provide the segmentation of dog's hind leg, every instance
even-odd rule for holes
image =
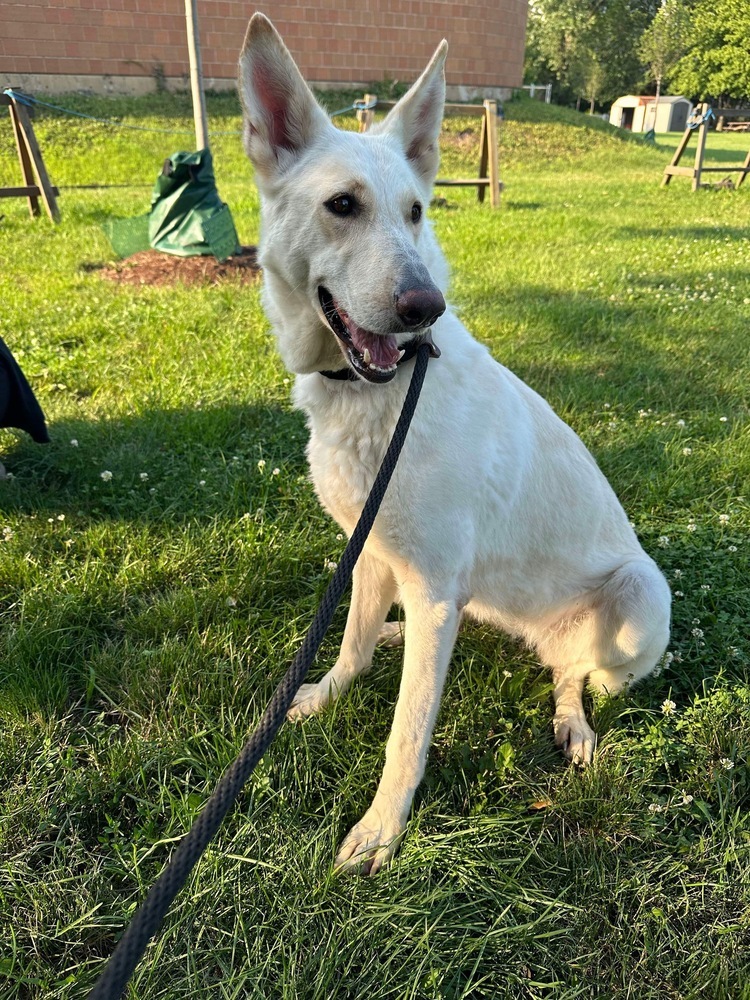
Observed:
[[[387,613],[396,596],[396,585],[390,568],[364,550],[354,568],[351,602],[339,656],[334,667],[316,684],[302,684],[288,712],[288,719],[298,720],[321,711],[347,689],[356,676],[371,665],[372,655]]]
[[[653,670],[668,642],[670,595],[666,581],[653,562],[645,558],[631,561],[618,568],[596,591],[589,595],[590,605],[568,620],[563,619],[538,647],[544,661],[552,667],[555,684],[554,692],[556,708],[554,722],[555,739],[565,756],[576,763],[585,764],[592,761],[596,738],[585,717],[581,696],[585,680],[601,692],[614,694],[626,684],[646,676]]]
[[[407,584],[401,587],[406,623],[404,668],[391,732],[386,748],[386,760],[381,780],[372,805],[344,839],[336,859],[339,868],[373,874],[393,857],[405,829],[414,793],[423,775],[436,716],[460,619],[460,608],[453,598],[435,600],[422,585]]]
[[[379,632],[377,643],[386,648],[395,648],[404,645],[404,622],[398,621],[386,621]]]

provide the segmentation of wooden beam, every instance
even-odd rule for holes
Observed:
[[[60,215],[52,185],[49,179],[39,146],[26,107],[18,102],[13,101],[13,110],[17,116],[21,136],[32,164],[41,196],[48,214],[53,221],[58,222]]]
[[[498,155],[497,124],[497,103],[493,100],[484,100],[485,118],[487,125],[487,139],[489,168],[488,175],[490,183],[490,203],[492,208],[500,208],[500,185]]]
[[[40,215],[39,200],[40,191],[35,181],[28,148],[23,136],[21,124],[17,112],[15,103],[9,100],[9,111],[16,145],[17,153],[21,167],[22,176],[26,186],[26,196],[28,200],[29,213],[32,218]]]
[[[4,198],[19,197],[38,198],[41,193],[39,187],[35,184],[22,187],[16,187],[0,188],[0,198]],[[53,187],[52,190],[55,195],[59,195],[59,191],[57,187]]]

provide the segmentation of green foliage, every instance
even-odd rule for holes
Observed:
[[[670,77],[671,86],[676,91],[701,100],[711,99],[729,102],[750,102],[750,6],[743,0],[695,0],[690,19],[690,49],[678,63]]]
[[[632,81],[639,76],[640,66],[637,50],[638,39],[658,8],[654,0],[610,0],[606,4],[594,0],[534,0],[530,7],[527,33],[528,43],[525,76],[531,82],[548,82],[550,75],[560,87],[556,98],[564,100],[584,96],[593,104],[598,101],[610,101],[628,90]]]
[[[453,269],[451,298],[478,339],[550,401],[586,441],[674,590],[671,654],[658,674],[619,697],[588,702],[601,743],[595,765],[581,774],[565,765],[552,743],[550,678],[527,649],[481,625],[466,625],[459,637],[427,767],[404,846],[391,872],[370,880],[336,878],[331,870],[336,844],[370,802],[401,676],[399,650],[379,650],[373,672],[317,720],[283,729],[175,906],[133,980],[131,1000],[345,1000],[349,998],[555,1000],[750,1000],[750,592],[749,275],[746,190],[689,193],[687,182],[658,187],[671,136],[655,150],[571,110],[514,100],[499,131],[504,204],[495,214],[469,190],[437,189],[449,201],[430,215]],[[62,224],[29,219],[23,200],[3,201],[0,237],[0,331],[23,365],[49,418],[52,443],[41,448],[13,431],[0,435],[1,458],[14,478],[0,482],[0,990],[3,1000],[83,1000],[133,910],[246,738],[300,642],[343,546],[339,530],[320,509],[306,474],[304,421],[291,407],[289,379],[274,350],[257,287],[120,287],[100,278],[111,253],[99,223],[144,211],[163,158],[190,143],[189,100],[164,94],[137,101],[61,97],[83,111],[146,126],[185,129],[189,135],[126,132],[40,112],[35,123],[53,181],[61,187]],[[213,147],[219,193],[229,202],[243,243],[258,242],[258,196],[237,135],[216,135]],[[447,119],[442,139],[443,176],[471,176],[477,169],[477,119]],[[208,118],[218,131],[240,128],[235,97],[211,97]],[[708,138],[712,163],[742,159],[746,136],[723,134]],[[341,608],[314,670],[317,678],[335,655],[345,616]],[[17,184],[15,151],[0,144],[0,177]]]
[[[641,36],[638,47],[639,56],[647,64],[651,77],[657,83],[657,97],[660,91],[662,82],[685,52],[689,43],[690,21],[689,13],[682,0],[665,0],[653,19]]]

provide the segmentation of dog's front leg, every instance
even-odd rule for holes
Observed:
[[[387,613],[396,596],[396,584],[391,570],[386,564],[372,556],[364,549],[354,569],[351,602],[339,656],[335,665],[318,683],[301,685],[288,712],[288,718],[296,721],[321,711],[345,691],[358,674],[370,667],[375,646]]]
[[[428,750],[460,618],[460,608],[454,598],[435,600],[422,587],[404,586],[401,591],[406,617],[404,666],[392,730],[386,748],[386,760],[381,781],[371,806],[343,841],[336,859],[337,868],[373,874],[389,861],[395,852],[405,829],[414,793],[424,773]]]

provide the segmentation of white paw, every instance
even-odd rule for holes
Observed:
[[[338,871],[352,874],[373,875],[390,862],[399,846],[406,826],[396,820],[385,820],[372,806],[361,820],[353,827],[342,843],[335,860],[335,866]]]
[[[287,719],[291,721],[298,721],[321,712],[326,708],[330,700],[330,684],[316,683],[318,684],[304,684],[300,686],[287,713]]]
[[[380,645],[387,648],[401,647],[404,643],[403,623],[398,621],[392,622],[385,622],[379,633],[377,642]]]
[[[596,735],[587,722],[586,718],[582,715],[556,715],[553,722],[555,737],[555,742],[566,758],[576,765],[587,765],[592,762],[596,743]]]

